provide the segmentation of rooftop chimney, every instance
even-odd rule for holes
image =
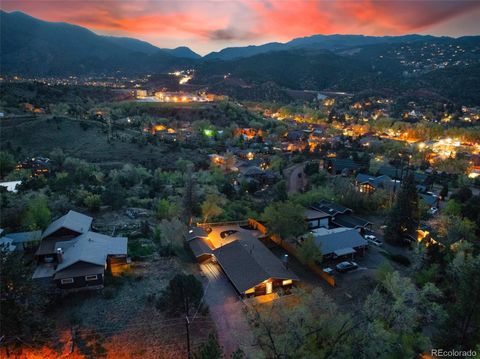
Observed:
[[[58,263],[62,263],[63,261],[63,252],[62,247],[61,249],[60,247],[56,249],[57,259]]]

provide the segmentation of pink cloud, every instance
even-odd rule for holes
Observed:
[[[443,22],[451,22],[456,18],[480,7],[480,1],[448,0],[408,1],[400,0],[383,1],[373,0],[304,0],[294,1],[272,0],[201,1],[189,0],[180,1],[138,0],[133,1],[119,0],[100,1],[96,0],[87,1],[69,0],[64,1],[46,0],[3,0],[0,7],[6,11],[19,10],[48,21],[63,21],[87,27],[97,32],[114,35],[135,37],[148,40],[162,46],[166,43],[172,45],[186,45],[205,50],[231,45],[241,45],[275,40],[284,41],[297,37],[318,34],[344,33],[374,35],[392,35],[416,32],[428,32],[429,27],[435,27],[437,34]],[[480,33],[479,27],[465,31]]]

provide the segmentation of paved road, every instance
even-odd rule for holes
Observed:
[[[209,306],[212,317],[215,322],[217,329],[219,342],[223,347],[227,358],[228,356],[239,347],[248,355],[252,353],[255,349],[253,347],[254,339],[244,312],[244,304],[240,300],[238,295],[218,265],[214,263],[201,264],[201,269],[208,281],[206,285],[207,290],[205,296],[205,301]]]

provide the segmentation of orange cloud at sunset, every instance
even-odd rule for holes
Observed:
[[[317,34],[334,34],[398,35],[408,33],[429,33],[429,29],[434,29],[435,35],[446,35],[479,34],[480,30],[476,21],[465,21],[464,17],[480,18],[480,1],[448,0],[413,1],[407,0],[378,1],[374,0],[332,0],[326,1],[304,0],[238,0],[234,1],[214,0],[209,1],[191,0],[140,0],[130,1],[124,0],[90,1],[68,0],[63,1],[47,0],[3,0],[0,7],[6,11],[20,10],[32,16],[49,21],[62,21],[84,26],[100,34],[134,37],[148,41],[160,47],[173,47],[186,45],[201,53],[207,52],[228,46],[240,46],[248,44],[258,44],[270,41],[287,41],[295,37]]]

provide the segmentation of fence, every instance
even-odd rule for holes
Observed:
[[[269,236],[272,241],[284,249],[293,256],[298,259],[298,252],[295,244],[285,241],[278,235],[273,234]],[[322,268],[314,263],[312,263],[307,265],[309,269],[313,272],[318,276],[326,281],[330,286],[335,287],[336,285],[335,278],[324,272]],[[263,234],[267,234],[268,230],[263,224],[254,219],[248,219],[248,224]]]
[[[237,221],[221,222],[217,222],[203,223],[197,222],[196,226],[199,227],[205,228],[206,227],[216,227],[220,226],[241,225],[245,225],[249,224],[249,221],[245,220],[240,220],[242,221]]]

